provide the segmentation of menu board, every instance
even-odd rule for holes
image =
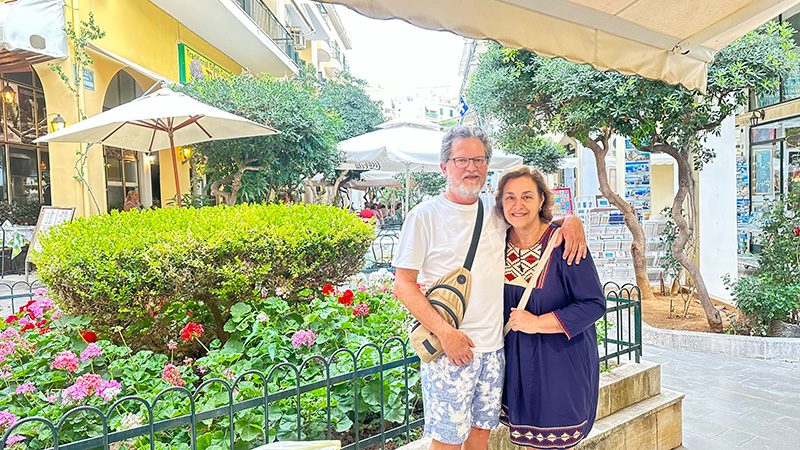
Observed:
[[[31,239],[29,250],[26,258],[26,262],[32,262],[31,257],[33,252],[39,253],[42,249],[40,241],[41,237],[45,236],[50,228],[65,222],[69,222],[73,219],[75,211],[75,207],[64,207],[42,206],[33,235]]]

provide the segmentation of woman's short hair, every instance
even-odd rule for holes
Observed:
[[[498,214],[505,219],[503,208],[503,194],[505,186],[507,182],[514,179],[526,177],[532,180],[536,184],[539,194],[544,200],[539,215],[540,219],[544,222],[550,222],[553,217],[552,210],[554,199],[552,192],[548,187],[542,174],[537,170],[531,167],[525,166],[521,166],[516,168],[505,171],[500,177],[495,195],[495,209]]]

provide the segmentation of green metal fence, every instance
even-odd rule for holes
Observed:
[[[600,360],[608,370],[610,361],[616,360],[619,365],[622,357],[639,362],[642,354],[642,339],[641,292],[637,286],[629,283],[621,286],[613,282],[607,282],[603,287],[606,297],[606,311],[599,328],[604,337],[602,341],[602,349]]]
[[[12,282],[1,281],[0,284],[0,303],[5,307],[8,301],[10,308],[9,313],[13,313],[17,311],[20,306],[23,305],[33,298],[36,282],[26,282],[22,281]]]
[[[189,449],[198,450],[198,427],[209,421],[225,422],[224,439],[229,449],[248,448],[248,443],[236,440],[237,434],[234,429],[235,413],[251,410],[263,412],[263,435],[256,444],[275,440],[276,421],[269,418],[276,403],[290,401],[294,410],[296,432],[289,439],[344,439],[343,450],[355,450],[377,444],[384,450],[387,440],[398,437],[407,443],[412,437],[412,430],[422,426],[420,392],[418,380],[419,358],[410,354],[407,340],[395,337],[380,345],[369,343],[356,350],[340,349],[327,357],[315,356],[305,359],[300,366],[284,362],[274,366],[266,372],[254,370],[243,373],[233,380],[213,379],[205,381],[192,391],[183,387],[171,387],[159,393],[150,401],[142,397],[130,396],[119,399],[104,412],[97,408],[88,406],[77,407],[67,412],[55,424],[43,417],[30,417],[22,419],[6,430],[0,442],[0,449],[5,448],[6,440],[30,424],[38,424],[49,432],[50,448],[57,450],[109,449],[115,443],[137,438],[144,439],[139,444],[154,450],[159,445],[155,434],[169,430],[186,429]],[[607,366],[612,359],[618,362],[624,357],[639,362],[642,350],[640,293],[636,286],[607,283],[607,310],[601,329],[605,334],[601,346],[601,361]],[[324,435],[312,436],[304,431],[302,398],[310,393],[324,391]],[[80,414],[93,415],[100,424],[95,436],[72,442],[59,442],[59,432],[67,422]],[[147,423],[123,430],[109,430],[109,419],[118,414],[120,408],[137,405],[146,412]],[[379,415],[370,419],[373,426],[367,427],[360,420],[365,419],[359,390],[364,388],[366,380],[378,381]],[[351,389],[352,425],[347,433],[335,432],[332,412],[338,402],[343,401],[341,391]],[[387,404],[386,381],[391,378],[403,383],[402,405],[402,420],[387,421],[386,408],[398,406]],[[163,402],[172,401],[175,395],[182,397],[190,413],[155,421],[155,411]],[[263,390],[260,396],[241,400],[237,398],[237,386],[254,380],[260,380]],[[227,394],[227,404],[202,411],[203,400],[208,398],[208,390],[215,386],[223,395]],[[345,362],[354,370],[344,373],[332,373]],[[319,379],[307,380],[308,369],[313,369]],[[391,354],[396,355],[395,359],[384,357]]]

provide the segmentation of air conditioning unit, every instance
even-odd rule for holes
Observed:
[[[289,31],[292,38],[293,46],[295,50],[302,50],[306,49],[306,37],[303,33],[301,29],[290,29]]]

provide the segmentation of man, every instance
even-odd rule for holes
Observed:
[[[420,273],[426,286],[463,264],[472,234],[481,189],[485,186],[492,147],[485,132],[478,127],[462,126],[451,129],[443,139],[439,165],[447,180],[447,189],[443,195],[422,203],[409,212],[403,227],[394,262],[396,268],[395,293],[416,319],[440,339],[446,354],[429,363],[422,363],[421,373],[425,414],[425,434],[434,438],[430,450],[456,450],[463,445],[464,450],[486,450],[490,431],[498,424],[504,369],[502,308],[503,304],[504,251],[507,223],[493,211],[494,199],[489,195],[481,197],[484,204],[484,221],[472,271],[472,290],[469,304],[460,328],[456,329],[441,318],[417,287],[417,280]],[[580,220],[572,216],[564,224],[564,233],[567,244],[568,264],[578,253],[585,257],[585,240]]]

